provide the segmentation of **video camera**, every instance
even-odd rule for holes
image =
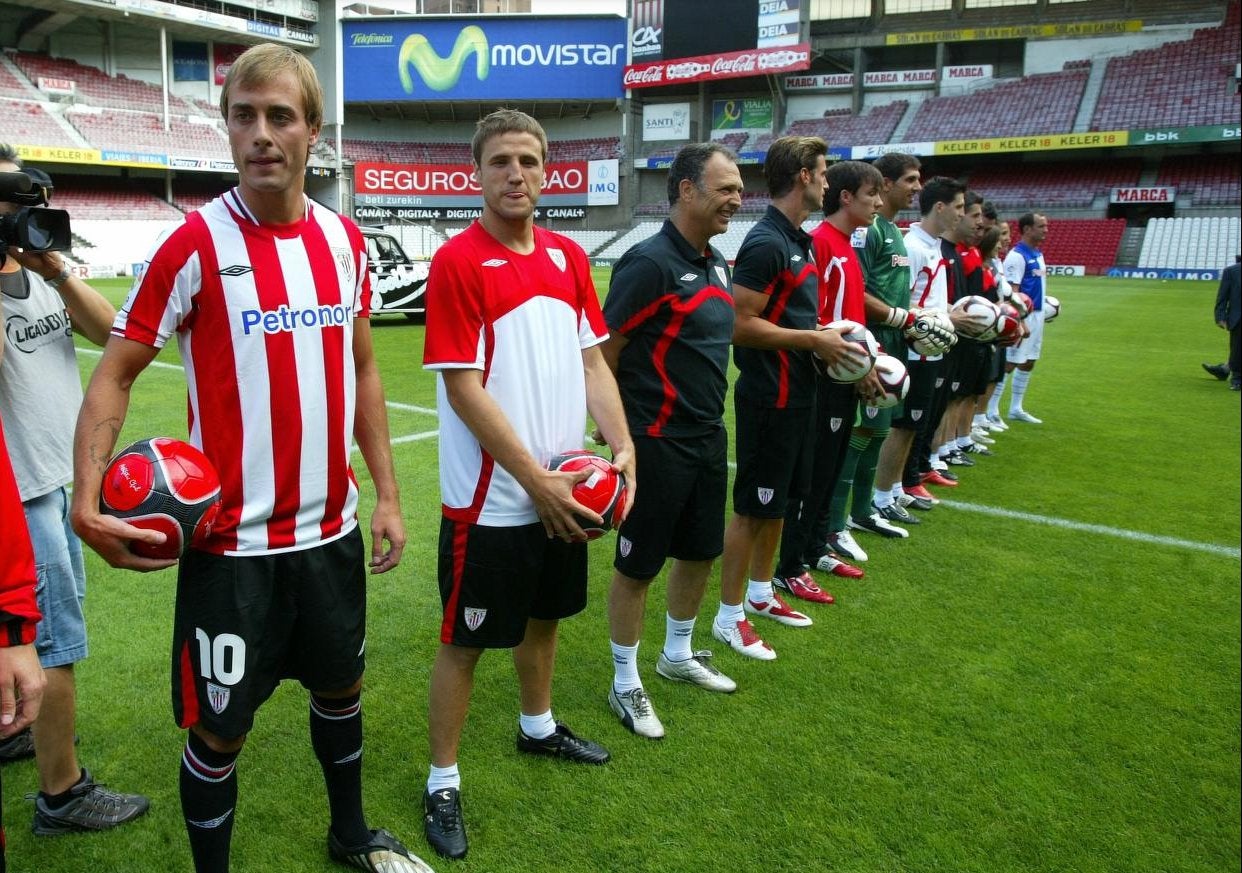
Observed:
[[[63,210],[44,208],[48,202],[48,189],[35,183],[24,171],[0,172],[0,202],[14,203],[22,207],[16,213],[0,215],[0,257],[10,245],[33,252],[66,251],[71,248],[71,236],[69,214]]]

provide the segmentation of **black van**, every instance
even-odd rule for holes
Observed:
[[[380,228],[361,227],[367,247],[372,291],[372,315],[389,313],[405,315],[412,320],[420,320],[425,313],[424,295],[430,267],[430,261],[416,261],[409,258],[396,238]]]

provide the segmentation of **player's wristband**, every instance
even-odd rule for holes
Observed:
[[[911,313],[904,309],[899,307],[894,307],[890,312],[884,321],[885,325],[889,327],[903,329],[910,326],[914,319]]]
[[[67,266],[62,268],[61,272],[54,277],[44,280],[50,285],[58,291],[72,275]]]

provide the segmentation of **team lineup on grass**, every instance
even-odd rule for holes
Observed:
[[[822,139],[786,136],[771,143],[764,168],[771,204],[730,267],[710,244],[741,206],[742,181],[732,152],[713,142],[683,147],[668,173],[669,221],[616,263],[602,308],[582,249],[533,223],[548,145],[541,126],[523,113],[504,109],[482,119],[472,145],[484,202],[483,217],[436,252],[428,282],[424,366],[436,374],[441,505],[437,572],[442,613],[429,679],[428,772],[421,794],[423,837],[438,856],[460,860],[470,848],[458,755],[482,652],[511,649],[520,704],[513,744],[520,753],[568,763],[608,764],[611,752],[553,716],[552,693],[559,622],[587,608],[587,541],[618,527],[606,610],[614,670],[606,702],[626,730],[656,740],[666,732],[637,667],[649,585],[668,565],[664,638],[654,668],[665,679],[725,695],[739,688],[695,642],[694,627],[718,558],[721,591],[709,633],[741,659],[776,660],[762,627],[808,628],[835,597],[815,578],[862,579],[869,541],[905,539],[1009,425],[1040,425],[1023,403],[1057,301],[1046,293],[1041,244],[1050,227],[1042,213],[1022,215],[1018,241],[980,195],[945,177],[924,178],[911,155],[828,165]],[[427,871],[402,835],[370,823],[362,805],[362,705],[367,577],[399,566],[407,539],[369,316],[365,246],[355,225],[303,196],[305,155],[317,136],[323,100],[310,66],[294,52],[265,45],[241,55],[223,89],[239,184],[160,241],[119,313],[49,254],[21,256],[3,305],[67,307],[76,329],[106,348],[83,398],[68,329],[38,348],[58,358],[44,370],[0,370],[4,420],[41,421],[40,454],[61,447],[50,471],[10,447],[35,548],[74,554],[71,526],[111,566],[148,571],[178,566],[170,669],[174,718],[186,732],[177,784],[192,863],[198,872],[228,870],[239,794],[236,764],[259,709],[288,677],[307,688],[310,744],[322,770],[328,809],[327,852],[336,862],[370,871]],[[57,657],[35,642],[46,686],[37,689],[29,656],[20,671],[44,706],[31,739],[39,771],[35,834],[112,829],[146,813],[148,798],[101,786],[75,755],[72,664],[86,654],[76,558],[61,573],[80,618],[57,638]],[[189,386],[189,443],[146,439],[113,458],[137,377],[175,335]],[[349,465],[355,442],[376,492],[365,538],[358,519],[360,486]],[[580,454],[588,414],[611,458],[605,463]],[[731,498],[725,408],[732,355],[734,473]],[[916,203],[922,218],[903,235],[894,220]],[[26,497],[36,469],[52,487]],[[822,211],[824,222],[808,235],[801,224]],[[32,515],[31,501],[55,504]]]

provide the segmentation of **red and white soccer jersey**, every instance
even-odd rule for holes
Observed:
[[[501,409],[526,449],[543,465],[556,453],[582,448],[587,409],[582,351],[607,339],[607,332],[585,255],[577,243],[535,226],[535,249],[527,256],[501,245],[477,221],[438,250],[433,259],[427,285],[427,322],[424,365],[434,371],[461,368],[482,370],[484,388]],[[440,423],[440,478],[444,515],[455,520],[497,527],[524,525],[539,520],[532,501],[515,479],[489,456],[449,404],[442,375],[437,379]]]
[[[924,231],[920,224],[916,223],[910,226],[904,238],[912,280],[910,307],[935,309],[948,312],[948,298],[946,266],[942,256],[940,240],[932,237]],[[940,360],[941,355],[921,356],[911,348],[908,352],[908,360]]]
[[[114,324],[112,334],[161,349],[175,332],[188,382],[190,440],[212,460],[221,476],[223,506],[205,549],[218,554],[266,554],[305,548],[340,537],[355,528],[358,487],[349,460],[354,420],[356,385],[352,348],[354,318],[369,316],[370,289],[363,238],[353,222],[307,199],[304,219],[286,226],[261,226],[234,189],[195,212],[157,244]]]
[[[822,325],[845,319],[866,325],[864,302],[864,281],[859,261],[850,236],[841,231],[825,220],[811,232],[815,261],[820,270],[818,323]]]

